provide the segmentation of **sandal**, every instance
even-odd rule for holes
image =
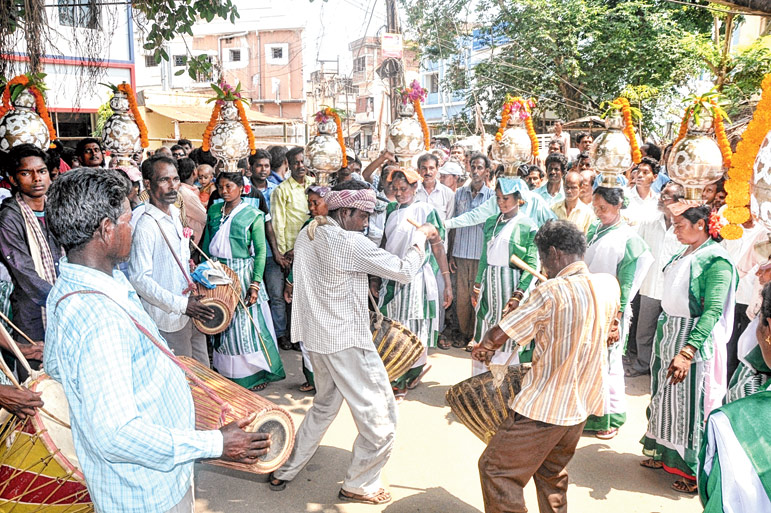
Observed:
[[[432,367],[431,364],[426,364],[420,374],[414,379],[407,383],[407,388],[410,390],[414,389],[420,384],[422,379]]]
[[[376,493],[365,495],[355,494],[348,492],[341,488],[338,494],[338,499],[345,501],[376,505],[385,504],[389,503],[392,499],[391,493],[382,488],[380,488]]]
[[[443,335],[439,335],[437,342],[437,347],[438,347],[443,350],[449,350],[452,346],[452,345]]]
[[[286,487],[287,481],[275,478],[273,473],[270,473],[268,477],[268,481],[270,489],[274,491],[283,491]]]
[[[304,392],[315,392],[315,386],[311,385],[310,383],[306,381],[306,382],[302,384],[299,388],[299,391]]]
[[[640,465],[647,468],[654,469],[659,469],[663,468],[663,463],[660,461],[654,460],[653,458],[649,458],[644,460],[640,461]]]
[[[268,384],[266,381],[265,383],[259,384],[252,387],[248,390],[255,392],[261,391],[265,389],[268,385]]]
[[[698,486],[696,481],[683,478],[677,480],[671,485],[672,489],[681,493],[692,494],[696,493],[698,490]]]
[[[393,390],[395,401],[398,404],[402,402],[403,402],[406,397],[407,393],[407,389],[405,388],[401,389],[395,388]]]
[[[596,438],[603,440],[608,440],[612,439],[616,437],[618,433],[618,428],[614,428],[604,431],[599,431],[595,433]]]
[[[462,338],[458,338],[452,342],[452,347],[457,348],[464,348],[466,347],[466,343],[464,342]]]
[[[475,343],[472,339],[472,341],[469,341],[467,345],[466,343],[465,350],[467,352],[472,352],[474,345],[475,347]]]

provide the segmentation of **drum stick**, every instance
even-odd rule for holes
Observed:
[[[13,339],[5,328],[1,323],[0,325],[0,337],[7,341],[11,351],[28,373],[32,376],[33,371],[27,360],[24,356],[19,347],[17,342]]]
[[[29,337],[21,330],[4,314],[0,311],[0,318],[5,322],[31,344],[37,346],[35,345],[39,345]]]
[[[515,255],[511,255],[510,260],[511,263],[521,269],[531,274],[535,277],[541,281],[547,281],[548,278],[533,268],[521,259]]]
[[[412,219],[410,218],[405,219],[412,225],[416,228],[420,228],[421,226],[421,225]]]

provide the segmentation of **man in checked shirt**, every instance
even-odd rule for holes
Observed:
[[[521,345],[535,339],[532,368],[524,377],[520,393],[509,404],[511,411],[488,444],[478,463],[486,513],[526,512],[523,490],[530,478],[534,478],[540,513],[566,513],[568,477],[566,467],[573,455],[588,415],[601,415],[604,409],[603,382],[607,365],[607,346],[618,341],[618,327],[615,321],[620,302],[620,288],[614,276],[602,273],[591,274],[582,259],[587,245],[583,234],[571,221],[546,221],[534,239],[544,271],[550,279],[533,290],[528,298],[486,333],[481,343],[473,347],[472,359],[489,362],[494,352],[510,338]]]

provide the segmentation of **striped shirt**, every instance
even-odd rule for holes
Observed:
[[[44,366],[47,373],[62,385],[69,404],[73,440],[91,498],[100,513],[160,513],[169,510],[180,501],[192,485],[193,466],[195,459],[220,457],[224,448],[221,431],[196,431],[193,399],[183,372],[134,326],[127,312],[159,340],[163,340],[150,316],[145,311],[134,289],[121,271],[114,271],[112,276],[88,267],[69,263],[63,258],[60,265],[61,274],[47,298],[48,323],[44,351]],[[81,290],[95,290],[107,295],[81,294],[69,296],[56,306],[65,294]]]
[[[466,259],[479,260],[481,255],[484,240],[483,225],[477,225],[457,228],[455,232],[452,252],[452,256]],[[489,198],[495,196],[495,191],[483,185],[475,196],[472,195],[471,186],[465,186],[458,189],[455,195],[455,206],[454,211],[456,216],[472,211],[479,206]]]
[[[520,393],[511,401],[510,406],[515,412],[534,420],[556,425],[570,426],[580,424],[590,415],[602,415],[604,411],[604,379],[607,369],[607,340],[611,324],[619,308],[620,292],[617,280],[609,274],[590,274],[585,263],[581,260],[564,268],[557,277],[537,286],[519,307],[500,321],[499,326],[512,339],[522,346],[535,338],[535,347],[532,359],[532,370],[525,376]],[[599,310],[595,308],[593,289]],[[595,320],[599,323],[595,334]]]

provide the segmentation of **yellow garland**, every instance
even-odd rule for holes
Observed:
[[[635,164],[639,164],[642,158],[641,152],[635,133],[630,104],[627,98],[619,97],[613,103],[620,106],[625,125],[623,131],[630,143],[632,159]]]
[[[750,202],[749,189],[753,173],[754,162],[761,145],[771,127],[771,72],[765,76],[762,82],[762,93],[761,98],[754,111],[753,116],[742,136],[732,159],[725,188],[727,193],[726,202],[726,218],[732,223],[726,226],[720,231],[723,238],[731,240],[739,239],[743,233],[741,223],[746,222],[750,217],[748,206]]]

